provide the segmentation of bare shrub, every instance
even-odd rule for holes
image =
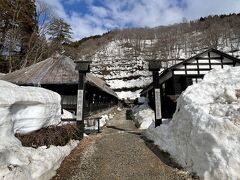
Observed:
[[[58,126],[49,126],[51,127],[41,129],[32,133],[27,134],[23,135],[19,134],[14,135],[21,141],[23,146],[32,147],[36,148],[40,146],[45,146],[50,147],[50,145],[60,146],[64,146],[65,145],[72,139],[79,139],[79,134],[80,134],[79,130],[76,125],[72,125],[68,124],[70,125]]]

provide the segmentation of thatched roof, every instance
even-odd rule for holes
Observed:
[[[73,60],[68,57],[61,55],[56,55],[45,60],[30,66],[5,75],[0,79],[7,81],[20,85],[30,85],[37,86],[51,84],[78,84],[78,77],[79,79],[78,73],[75,69],[75,64]],[[88,73],[86,77],[86,81],[91,85],[96,87],[112,95],[117,97],[116,93],[106,84],[106,82],[95,76],[90,73]]]

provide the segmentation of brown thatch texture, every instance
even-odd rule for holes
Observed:
[[[7,81],[20,85],[30,85],[37,86],[51,84],[77,84],[78,82],[78,77],[79,79],[78,73],[75,69],[75,64],[73,60],[63,55],[56,55],[38,63],[22,69],[16,71],[5,75],[0,79]],[[100,79],[89,73],[88,73],[86,77],[86,81],[91,85],[96,87],[112,95],[117,97],[116,93],[108,86],[107,86],[106,82]]]

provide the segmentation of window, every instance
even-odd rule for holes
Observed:
[[[192,84],[194,84],[198,83],[202,81],[202,78],[192,78]]]

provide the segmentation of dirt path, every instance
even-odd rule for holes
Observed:
[[[88,180],[119,180],[117,179],[125,180],[129,179],[130,180],[151,179],[155,180],[164,179],[186,179],[187,175],[182,174],[179,170],[168,166],[161,161],[157,155],[150,150],[141,136],[141,132],[135,127],[132,121],[126,120],[125,116],[126,112],[123,110],[114,117],[107,125],[103,130],[101,134],[95,140],[91,142],[81,155],[78,162],[74,164],[74,171],[70,173],[68,178],[73,180],[77,179]],[[55,179],[61,179],[60,177]]]

